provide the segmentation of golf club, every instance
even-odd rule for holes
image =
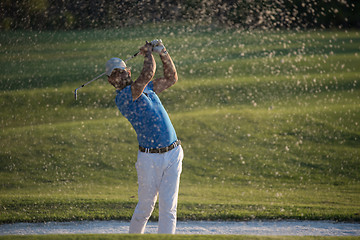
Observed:
[[[123,61],[125,62],[125,63],[135,57],[140,53],[140,51],[136,53],[127,59]]]
[[[82,85],[74,90],[75,100],[77,100],[77,91],[81,88],[87,85],[96,80],[106,74],[105,73],[105,72],[101,74],[93,79]],[[125,63],[135,57],[140,53],[140,51],[136,53],[127,59],[123,61],[125,62]]]

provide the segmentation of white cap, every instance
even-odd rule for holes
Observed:
[[[119,58],[111,58],[111,59],[107,61],[106,66],[106,70],[105,74],[108,76],[110,76],[113,70],[116,69],[120,69],[124,70],[126,69],[126,65],[124,61]]]

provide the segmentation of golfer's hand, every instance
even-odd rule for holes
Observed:
[[[146,56],[152,53],[152,44],[146,41],[146,44],[140,48],[140,54],[144,56]]]
[[[163,44],[161,39],[156,39],[152,41],[151,40],[152,47],[152,51],[160,54],[166,51],[165,46]]]

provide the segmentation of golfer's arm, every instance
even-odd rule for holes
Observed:
[[[147,84],[151,81],[155,73],[156,69],[156,64],[153,56],[150,51],[145,57],[144,59],[144,63],[143,68],[140,75],[137,79],[131,86],[133,101],[135,101],[142,93]]]
[[[175,84],[177,82],[178,78],[177,72],[174,64],[169,54],[167,53],[164,55],[160,54],[160,57],[163,64],[164,74],[164,76],[156,79],[152,82],[154,82],[154,86],[153,88],[154,92],[158,94]]]

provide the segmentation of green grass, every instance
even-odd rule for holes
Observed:
[[[182,239],[192,239],[197,240],[210,239],[233,239],[240,240],[244,239],[249,240],[285,240],[289,239],[294,240],[330,240],[334,239],[341,240],[348,240],[359,239],[359,237],[354,237],[344,236],[340,237],[318,236],[258,236],[236,235],[157,235],[159,234],[153,235],[149,234],[145,235],[135,235],[103,234],[86,234],[82,235],[76,234],[68,234],[66,235],[47,235],[43,236],[39,235],[33,236],[0,236],[0,239],[22,240],[35,239],[57,240],[58,239],[70,240],[74,239],[79,240],[83,239],[96,240],[112,240],[119,239],[123,240],[142,239],[169,239],[173,240]]]
[[[180,189],[178,219],[232,220],[263,219],[324,219],[354,221],[360,221],[360,69],[360,31],[303,31],[250,32],[180,24],[173,27],[164,25],[101,31],[35,32],[0,32],[0,100],[0,223],[24,221],[33,222],[56,220],[61,221],[87,219],[130,219],[137,200],[136,172],[135,167],[137,144],[135,132],[115,107],[113,88],[104,80],[100,80],[79,90],[79,101],[74,101],[73,90],[102,72],[107,59],[114,56],[125,58],[135,53],[145,40],[162,38],[178,69],[179,82],[160,96],[183,143],[185,154]],[[143,60],[139,56],[129,62],[134,78],[138,76]],[[158,75],[163,70],[157,57]],[[157,219],[158,214],[155,210],[152,219]]]
[[[359,237],[354,237],[344,236],[340,237],[318,236],[258,236],[236,235],[157,235],[159,234],[153,235],[149,234],[145,235],[130,235],[108,234],[107,235],[101,234],[86,234],[82,235],[76,234],[68,234],[66,235],[47,235],[43,236],[39,235],[35,236],[0,236],[0,239],[22,240],[37,239],[55,240],[59,239],[63,240],[72,240],[74,239],[79,240],[83,239],[96,240],[112,240],[119,239],[123,240],[142,239],[169,239],[173,240],[182,239],[206,240],[217,239],[233,239],[240,240],[244,239],[249,240],[285,240],[289,239],[294,240],[330,240],[334,239],[341,240],[348,240],[359,239]]]

